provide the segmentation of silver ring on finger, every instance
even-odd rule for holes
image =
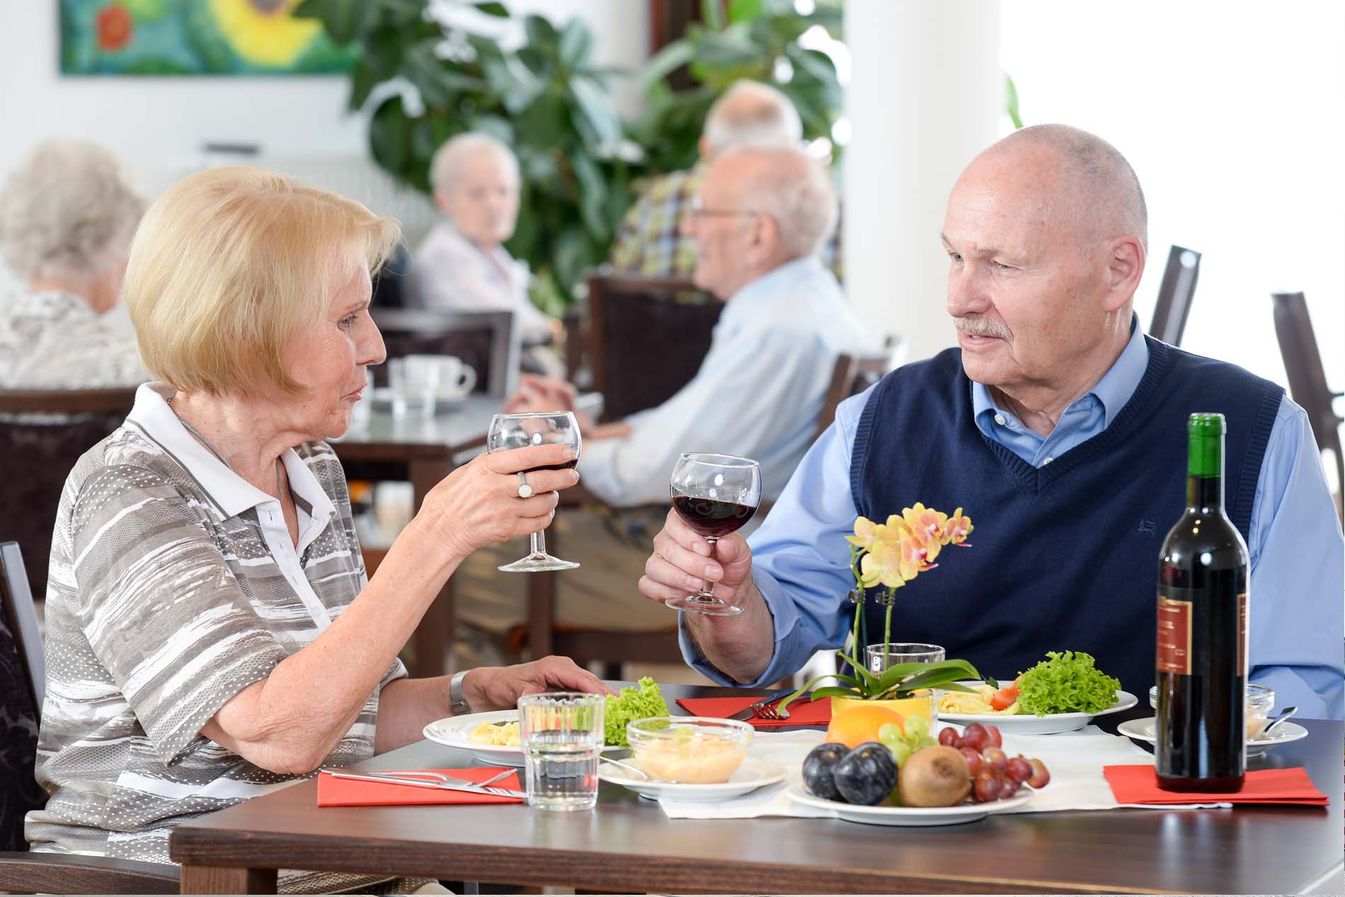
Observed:
[[[518,497],[524,499],[532,497],[534,493],[534,489],[526,480],[525,472],[520,471],[516,474],[519,484],[517,490]]]

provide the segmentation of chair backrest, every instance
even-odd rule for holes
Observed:
[[[45,681],[42,663],[42,649],[35,610],[18,545],[12,542],[0,543],[0,850],[26,850],[23,834],[23,818],[28,811],[45,805],[45,797],[33,777],[40,710]]]
[[[830,426],[840,403],[851,396],[856,395],[874,384],[891,369],[891,351],[871,354],[843,354],[837,357],[830,385],[825,395],[814,435],[814,442]]]
[[[1303,407],[1309,419],[1319,450],[1334,454],[1338,488],[1345,492],[1345,461],[1342,457],[1342,445],[1340,435],[1341,416],[1334,411],[1333,402],[1341,393],[1331,391],[1327,383],[1319,349],[1303,292],[1272,294],[1274,324],[1293,400]]]
[[[587,276],[588,360],[592,388],[604,396],[603,419],[615,421],[665,402],[695,376],[710,347],[712,333],[724,305],[693,285],[689,280],[649,278],[598,271]]]
[[[24,545],[31,592],[38,597],[45,595],[49,552],[57,508],[66,477],[81,455],[120,426],[134,403],[134,389],[101,389],[97,390],[0,390],[0,469],[6,472],[6,485],[0,492],[0,540],[12,540]]]
[[[502,398],[513,392],[516,387],[520,348],[513,312],[454,312],[409,308],[375,308],[370,313],[382,333],[389,359],[414,354],[436,354],[457,356],[477,373],[477,385],[473,391]],[[374,378],[381,386],[386,384],[386,369],[375,368]]]
[[[1158,299],[1148,332],[1153,337],[1175,346],[1180,344],[1197,284],[1201,253],[1173,244],[1170,250],[1168,261],[1159,290]]]

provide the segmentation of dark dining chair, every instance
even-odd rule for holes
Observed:
[[[1335,411],[1334,400],[1342,396],[1342,392],[1333,392],[1328,386],[1319,349],[1303,292],[1272,293],[1274,324],[1293,400],[1305,409],[1320,452],[1331,452],[1336,470],[1337,493],[1336,498],[1338,513],[1341,509],[1341,495],[1345,490],[1345,460],[1342,456],[1340,429],[1343,417]]]
[[[1189,314],[1198,279],[1201,253],[1174,244],[1171,248],[1159,290],[1158,299],[1148,332],[1149,335],[1171,345],[1179,346]]]
[[[847,398],[859,394],[882,378],[891,368],[892,349],[880,353],[866,354],[843,354],[838,356],[830,385],[824,399],[813,438],[815,442],[833,422],[838,405]]]
[[[652,278],[598,271],[588,274],[584,356],[591,379],[591,389],[603,395],[603,421],[618,421],[636,412],[660,405],[693,379],[709,349],[713,331],[724,305],[687,280]]]
[[[6,485],[0,492],[0,540],[12,540],[24,545],[27,554],[30,591],[40,598],[45,595],[49,552],[57,508],[66,478],[80,456],[122,424],[134,402],[134,389],[0,390],[0,468],[6,472]]]
[[[22,832],[25,813],[43,806],[46,798],[34,777],[38,724],[45,683],[38,621],[19,546],[13,542],[0,543],[0,721],[6,724],[0,727],[0,892],[71,894],[176,894],[179,890],[179,872],[176,866],[101,857],[29,852]]]

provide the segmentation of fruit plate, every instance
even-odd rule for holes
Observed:
[[[1111,707],[1096,713],[1062,713],[1039,716],[1031,715],[971,714],[937,711],[938,721],[965,725],[975,722],[997,725],[1005,734],[1032,735],[1054,734],[1073,731],[1085,727],[1093,718],[1127,710],[1138,704],[1138,697],[1128,692],[1119,689],[1116,693],[1116,700]],[[963,684],[978,685],[982,683],[970,682]]]
[[[470,736],[471,732],[484,723],[514,722],[518,721],[518,710],[512,709],[468,714],[441,719],[427,724],[423,730],[424,737],[437,743],[471,752],[477,759],[487,764],[520,767],[524,766],[523,752],[520,746],[493,745],[474,740]]]
[[[656,800],[662,798],[693,801],[711,801],[737,797],[765,786],[783,781],[786,776],[785,770],[775,764],[753,758],[747,757],[726,783],[694,784],[666,782],[650,782],[614,765],[599,763],[599,779],[622,786],[646,798]]]
[[[989,815],[1014,810],[1026,804],[1032,795],[1027,794],[985,803],[965,803],[948,807],[926,808],[854,805],[821,798],[792,787],[786,792],[792,800],[805,805],[832,811],[841,819],[862,824],[893,826],[937,826],[961,824],[977,821]]]
[[[1258,737],[1246,741],[1246,752],[1248,757],[1257,756],[1276,746],[1300,740],[1307,737],[1308,731],[1303,727],[1291,721],[1287,721],[1278,725],[1268,738]],[[1118,733],[1134,739],[1153,744],[1155,740],[1155,717],[1150,717],[1145,719],[1131,720],[1121,723],[1117,729]]]

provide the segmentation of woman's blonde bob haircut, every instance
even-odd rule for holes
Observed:
[[[358,252],[373,274],[400,240],[400,225],[339,194],[303,185],[286,175],[245,167],[204,170],[179,181],[148,208],[132,242],[123,293],[136,330],[142,359],[150,372],[174,388],[221,394],[261,395],[277,391],[296,396],[306,388],[289,376],[285,364],[287,346],[305,328],[317,326],[327,312],[331,296],[351,274],[351,253]]]

